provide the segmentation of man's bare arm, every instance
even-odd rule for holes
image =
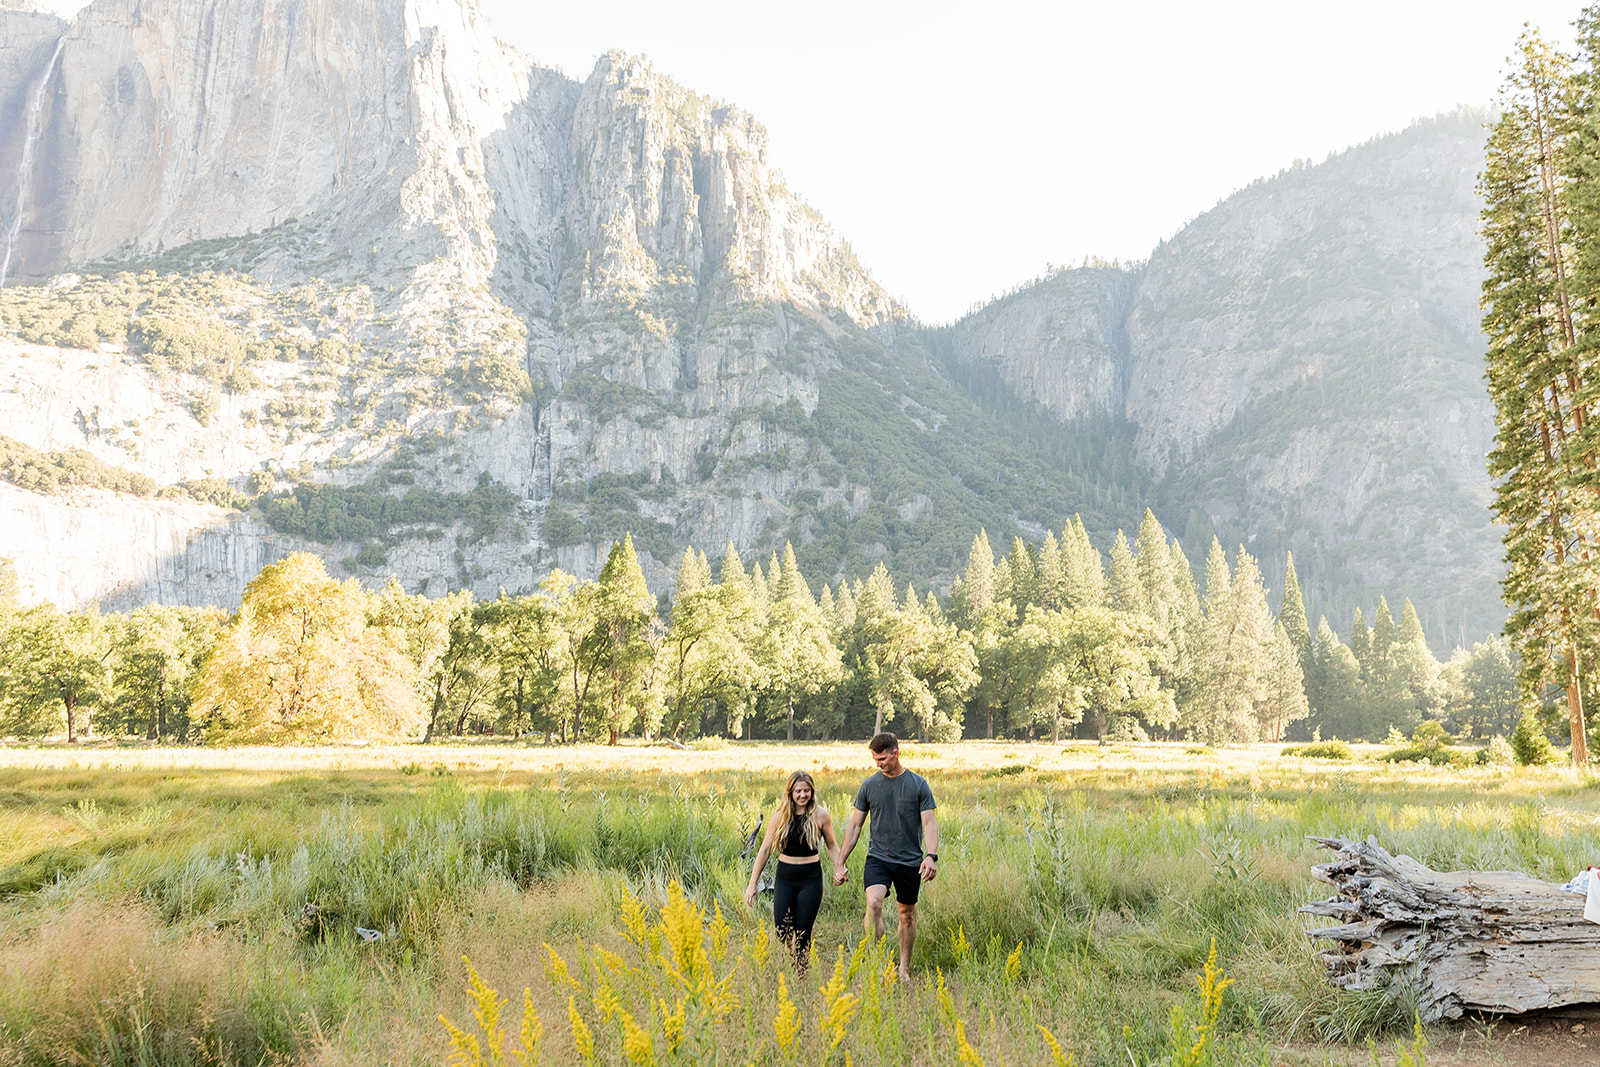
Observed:
[[[939,850],[939,836],[935,809],[929,809],[921,813],[925,855],[920,868],[923,881],[932,881],[937,876],[937,862],[933,857]]]
[[[858,809],[852,809],[852,813],[845,826],[842,845],[840,850],[839,865],[843,865],[848,859],[859,839],[865,819],[866,813]]]

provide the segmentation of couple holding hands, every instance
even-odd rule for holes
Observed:
[[[863,875],[867,903],[864,924],[868,937],[883,937],[883,906],[892,885],[898,906],[899,973],[902,980],[909,978],[909,964],[915,937],[915,909],[921,884],[937,876],[938,836],[934,799],[927,781],[901,765],[897,736],[886,732],[874,736],[868,747],[879,770],[860,785],[841,843],[836,841],[832,816],[817,798],[813,777],[801,770],[791,774],[767,826],[744,897],[752,906],[757,896],[759,879],[769,857],[777,850],[779,860],[774,890],[774,916],[777,933],[787,946],[798,970],[806,968],[812,932],[822,899],[822,846],[833,863],[833,885],[842,885],[849,877],[845,864],[859,839],[863,825],[870,815],[870,839]]]

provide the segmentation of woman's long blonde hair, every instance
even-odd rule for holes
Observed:
[[[775,825],[775,846],[781,852],[792,822],[797,817],[803,819],[803,837],[808,846],[816,848],[820,854],[820,816],[827,811],[822,804],[813,778],[808,772],[794,771],[788,777],[774,813]],[[793,790],[796,784],[802,781],[811,786],[812,798],[804,815],[796,812],[793,797]]]

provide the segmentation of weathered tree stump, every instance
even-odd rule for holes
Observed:
[[[1343,925],[1308,931],[1311,939],[1337,942],[1333,950],[1320,952],[1330,982],[1351,991],[1383,988],[1398,980],[1414,985],[1421,1017],[1426,1023],[1478,1011],[1510,1014],[1600,1002],[1600,926],[1583,919],[1585,897],[1520,873],[1492,871],[1437,872],[1406,856],[1392,856],[1371,836],[1364,842],[1319,838],[1311,839],[1337,853],[1337,860],[1314,868],[1312,876],[1337,888],[1334,898],[1301,907],[1299,912],[1341,919]]]

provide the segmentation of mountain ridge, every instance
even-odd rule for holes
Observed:
[[[942,328],[921,328],[881,290],[838,234],[782,183],[758,122],[670,82],[642,60],[608,53],[582,83],[534,66],[492,39],[472,5],[432,0],[218,4],[209,24],[180,0],[99,0],[70,24],[45,99],[37,173],[15,179],[24,129],[0,119],[0,204],[33,185],[53,190],[24,217],[18,274],[40,285],[0,293],[9,344],[0,347],[12,399],[0,409],[0,433],[42,450],[81,447],[132,470],[157,461],[167,484],[221,479],[259,499],[255,515],[212,516],[200,525],[236,548],[205,552],[204,581],[120,579],[118,599],[210,597],[292,547],[314,547],[372,582],[394,569],[411,588],[527,589],[551,565],[592,576],[610,536],[634,530],[656,589],[682,544],[764,553],[793,538],[814,581],[858,573],[883,558],[926,586],[956,573],[978,525],[995,537],[1038,536],[1080,510],[1101,541],[1149,505],[1189,546],[1215,533],[1264,557],[1293,547],[1314,599],[1339,612],[1380,590],[1421,595],[1440,575],[1452,587],[1435,614],[1495,626],[1487,515],[1470,513],[1487,475],[1467,478],[1478,400],[1452,378],[1429,425],[1467,427],[1437,458],[1424,441],[1412,464],[1443,458],[1453,488],[1421,510],[1457,531],[1460,560],[1360,569],[1385,554],[1344,550],[1362,536],[1411,551],[1417,539],[1402,523],[1346,529],[1329,510],[1291,517],[1287,504],[1323,475],[1243,441],[1235,421],[1293,389],[1233,387],[1197,405],[1228,374],[1266,375],[1298,336],[1285,322],[1323,313],[1314,302],[1279,308],[1249,279],[1236,279],[1233,317],[1182,313],[1194,255],[1228,257],[1272,215],[1245,189],[1162,245],[1139,271],[1065,271]],[[364,526],[361,537],[321,542],[264,527],[261,517],[295,484],[326,483],[350,509],[417,490],[465,497],[486,477],[518,502],[491,537],[451,524]],[[1445,181],[1451,193],[1420,209],[1451,235],[1476,211],[1457,194],[1470,141],[1459,132],[1388,167],[1366,194]],[[53,40],[44,17],[3,12],[0,40],[32,41],[0,69],[0,100],[25,100]],[[88,536],[79,555],[19,560],[30,595],[83,602],[63,572],[109,567],[114,545]],[[1429,233],[1352,210],[1331,187],[1310,197],[1310,208],[1371,223],[1344,237],[1349,248],[1379,247],[1386,226],[1409,262],[1428,252]],[[322,96],[266,108],[256,96],[288,58],[290,40],[310,43],[297,63],[329,65]],[[304,129],[329,131],[326,144],[287,171],[271,129],[311,115]],[[1323,331],[1328,365],[1363,365],[1369,354],[1347,324],[1372,314],[1359,309]],[[187,138],[180,145],[141,135],[158,84],[168,86]],[[162,560],[200,536],[179,522],[138,555],[147,574],[189,573]],[[1416,333],[1418,354],[1451,372],[1471,356],[1473,331],[1448,339]],[[50,524],[35,500],[10,512],[26,551],[42,553]],[[1283,277],[1318,279],[1344,254],[1337,243],[1308,248]],[[238,211],[234,192],[263,168],[288,192]],[[1446,244],[1451,295],[1471,276],[1469,241]],[[1318,421],[1315,449],[1351,448],[1358,428]],[[1386,376],[1365,410],[1391,416],[1400,388]],[[117,222],[114,205],[140,194],[156,205],[148,216]],[[205,202],[191,192],[219,167],[239,169]],[[1389,279],[1396,292],[1432,293],[1416,271]],[[1182,407],[1162,402],[1167,371],[1184,382]],[[212,55],[213,78],[169,57]],[[53,377],[35,372],[43,345],[65,369]],[[1340,506],[1360,512],[1383,488],[1372,484]],[[1247,471],[1242,487],[1218,486],[1233,466]],[[1382,482],[1402,455],[1390,441]],[[1241,347],[1260,327],[1272,343]]]

